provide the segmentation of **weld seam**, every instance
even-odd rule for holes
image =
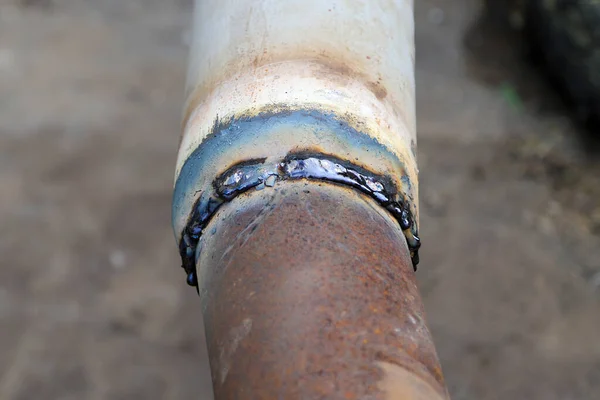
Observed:
[[[371,172],[361,167],[335,157],[319,154],[313,155],[305,154],[290,154],[280,162],[266,163],[266,159],[249,160],[233,165],[213,181],[213,188],[216,195],[201,203],[202,195],[195,203],[187,223],[182,233],[180,244],[180,253],[182,260],[182,268],[186,271],[188,285],[198,288],[198,282],[195,265],[196,252],[200,237],[219,208],[239,195],[253,188],[258,190],[268,187],[272,187],[279,181],[301,179],[318,180],[352,187],[370,196],[388,211],[398,223],[406,239],[415,272],[420,259],[418,253],[421,243],[407,197],[399,192],[391,179]]]

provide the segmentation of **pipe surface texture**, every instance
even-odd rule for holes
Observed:
[[[188,284],[198,289],[204,309],[216,399],[303,398],[441,398],[446,395],[441,374],[424,318],[413,274],[419,261],[418,194],[414,86],[413,0],[302,0],[197,0],[181,141],[176,168],[172,220]]]
[[[396,221],[371,198],[344,186],[302,181],[287,181],[259,191],[248,191],[218,211],[210,224],[210,230],[200,241],[197,266],[200,285],[200,293],[216,399],[444,399],[445,393],[442,375],[430,334],[427,328],[407,246]]]

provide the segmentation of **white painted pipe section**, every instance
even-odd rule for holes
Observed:
[[[416,139],[414,69],[414,31],[413,0],[196,0],[194,28],[187,84],[183,129],[176,169],[173,208],[173,228],[180,244],[197,203],[207,200],[214,190],[213,181],[228,168],[241,162],[260,159],[281,160],[287,155],[305,151],[345,160],[391,180],[411,215],[413,235],[417,235],[418,213],[418,173],[416,161]],[[308,116],[304,122],[289,116],[291,111]],[[256,123],[251,127],[243,122],[253,118]]]
[[[352,117],[351,121],[359,121],[356,128],[367,133],[392,150],[405,165],[413,186],[417,184],[414,151],[416,144],[414,85],[414,27],[413,0],[196,0],[194,29],[186,92],[187,100],[183,124],[184,130],[176,170],[177,177],[186,159],[210,132],[216,118],[222,119],[259,110],[271,104],[287,104],[298,108],[309,107]]]

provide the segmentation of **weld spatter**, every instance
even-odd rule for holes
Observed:
[[[215,188],[218,194],[224,199],[229,201],[239,194],[259,185],[268,183],[273,186],[279,174],[276,169],[273,171],[273,165],[257,164],[259,165],[249,165],[245,163],[244,165],[235,166],[231,168],[215,180]]]
[[[279,162],[266,163],[263,158],[253,163],[248,161],[231,166],[213,182],[214,193],[209,191],[200,195],[189,218],[180,242],[180,253],[183,261],[182,266],[187,275],[187,283],[198,288],[195,266],[196,250],[200,237],[214,214],[224,203],[230,201],[238,195],[254,188],[258,190],[274,186],[277,181],[297,179],[312,179],[350,186],[372,197],[396,219],[406,239],[415,272],[420,259],[418,253],[421,244],[408,199],[399,192],[391,179],[375,174],[349,162],[321,154],[311,155],[305,154],[290,154]]]
[[[198,282],[196,272],[194,271],[189,273],[188,274],[186,278],[186,283],[190,286],[196,287],[198,286]]]

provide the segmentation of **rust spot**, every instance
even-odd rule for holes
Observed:
[[[387,95],[388,93],[384,86],[379,82],[369,82],[368,81],[367,86],[375,95],[379,100],[383,100]]]

